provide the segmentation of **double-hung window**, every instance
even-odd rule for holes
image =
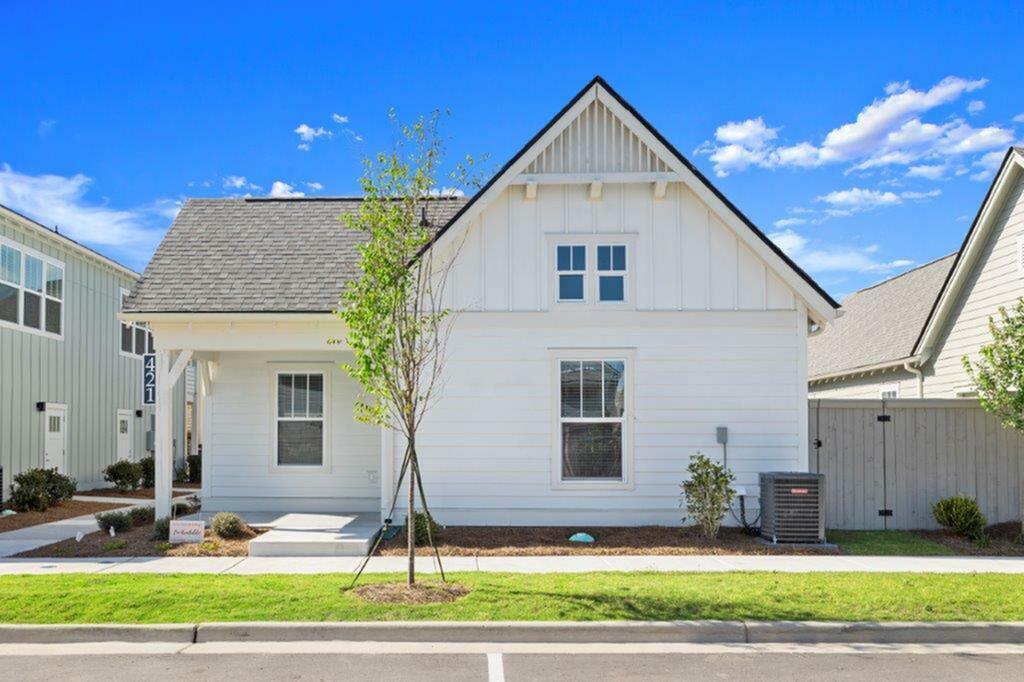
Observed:
[[[12,243],[0,243],[0,322],[57,337],[61,337],[63,330],[64,265]]]
[[[128,322],[120,321],[120,350],[122,354],[141,358],[142,354],[155,352],[152,335],[146,323],[138,322]],[[128,290],[121,289],[121,308],[123,309],[125,299],[129,294]]]
[[[280,372],[276,374],[277,394],[276,429],[276,466],[319,467],[324,466],[325,433],[324,414],[324,395],[325,375],[321,372]]]
[[[624,481],[624,435],[627,399],[626,362],[622,359],[561,359],[558,364],[560,385],[559,422],[561,481]]]
[[[600,302],[625,302],[626,288],[626,245],[597,245],[598,296]]]
[[[558,300],[563,302],[586,301],[586,247],[582,245],[557,245],[556,253],[558,280]]]

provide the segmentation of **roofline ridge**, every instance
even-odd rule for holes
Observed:
[[[955,251],[927,262],[913,267],[907,270],[882,281],[855,291],[852,295],[858,294],[884,285],[892,282],[904,276],[937,263],[942,260],[955,256],[959,251]]]

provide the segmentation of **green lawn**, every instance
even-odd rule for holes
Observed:
[[[276,575],[254,576],[202,575],[61,575],[0,577],[0,623],[148,623],[259,620],[312,621],[426,619],[452,620],[780,619],[785,620],[1024,620],[1024,581],[1019,576],[994,574],[740,573],[666,573],[508,574],[462,573],[453,578],[474,591],[451,605],[398,606],[367,603],[342,589],[351,580],[349,575]],[[401,580],[398,575],[367,575],[366,581]]]
[[[827,532],[827,540],[838,545],[844,553],[854,555],[872,555],[876,556],[887,555],[924,556],[931,555],[954,555],[955,551],[945,546],[918,536],[909,531],[844,531],[832,530]]]

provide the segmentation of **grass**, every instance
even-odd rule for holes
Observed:
[[[922,556],[939,555],[955,555],[956,551],[944,545],[919,536],[910,531],[893,530],[887,531],[846,531],[832,530],[827,532],[827,540],[838,545],[844,554],[880,556],[887,555]]]
[[[662,620],[683,619],[826,620],[1024,620],[1024,583],[1019,576],[994,574],[742,573],[630,573],[534,574],[464,573],[452,577],[472,591],[454,603],[411,606],[369,603],[344,590],[352,577],[348,575],[130,575],[78,574],[0,577],[0,623],[153,623],[266,620],[295,621],[396,620]],[[402,575],[366,575],[364,583],[402,580]]]

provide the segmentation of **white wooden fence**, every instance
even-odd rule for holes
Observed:
[[[1021,468],[1024,464],[1024,436],[1000,426],[996,420],[980,408],[976,400],[873,400],[811,399],[809,407],[810,469],[826,475],[826,526],[834,529],[914,529],[938,527],[931,514],[932,505],[942,497],[960,493],[975,497],[990,523],[1020,519],[1021,509]]]

